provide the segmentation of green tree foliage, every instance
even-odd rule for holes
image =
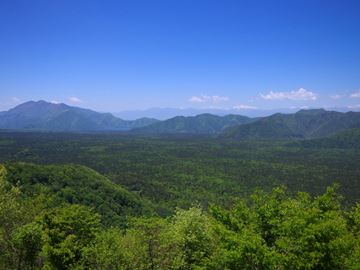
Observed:
[[[42,232],[42,227],[38,223],[34,222],[33,223],[29,223],[22,226],[18,228],[15,232],[13,236],[13,241],[15,249],[16,247],[18,257],[17,268],[20,269],[34,269],[39,263],[39,256],[43,245]]]
[[[342,269],[347,263],[348,258],[353,257],[359,238],[349,230],[349,225],[344,213],[340,208],[339,197],[332,186],[325,194],[317,197],[312,201],[307,193],[300,193],[294,198],[287,196],[283,188],[275,188],[271,194],[260,192],[254,194],[248,204],[241,203],[229,210],[221,210],[215,207],[212,211],[213,215],[224,227],[221,232],[224,236],[225,242],[230,244],[224,246],[225,264],[229,269],[264,269]],[[232,254],[235,249],[237,257]]]
[[[93,244],[86,248],[86,256],[83,263],[88,269],[144,269],[167,269],[169,265],[169,256],[165,243],[164,231],[168,225],[165,219],[154,218],[136,218],[131,221],[130,228],[125,231],[122,231],[116,228],[112,228],[100,231],[97,235]]]
[[[5,265],[6,264],[11,265],[16,264],[13,259],[15,249],[12,242],[12,235],[14,230],[23,223],[22,218],[22,210],[19,203],[18,204],[17,197],[20,191],[16,188],[10,188],[5,181],[6,171],[5,167],[0,165],[0,256],[1,264]]]
[[[307,269],[311,270],[350,269],[360,269],[360,205],[357,204],[347,210],[343,208],[337,185],[329,187],[324,194],[313,197],[303,191],[291,196],[283,186],[275,188],[270,192],[258,190],[249,197],[238,198],[236,203],[227,207],[219,205],[212,205],[207,212],[199,206],[193,206],[186,210],[177,209],[173,215],[165,218],[143,216],[127,218],[126,227],[102,224],[98,209],[91,209],[84,205],[63,203],[59,206],[54,207],[52,195],[49,202],[43,202],[43,197],[30,193],[25,196],[21,192],[21,183],[13,185],[6,180],[8,172],[5,167],[0,166],[0,269],[69,269],[150,270],[175,269],[179,270],[202,269],[235,269]]]
[[[129,192],[120,186],[113,183],[108,179],[100,174],[86,167],[77,165],[38,165],[23,163],[11,163],[6,166],[7,172],[6,180],[14,185],[18,184],[24,195],[30,197],[36,194],[43,193],[53,197],[53,205],[63,204],[64,203],[81,204],[96,208],[97,211],[102,214],[102,219],[103,223],[122,224],[125,226],[125,220],[127,215],[137,215],[149,213],[151,208],[147,201],[142,200],[137,196]]]
[[[0,165],[0,265],[8,265],[9,268],[25,269],[30,268],[31,270],[35,262],[36,255],[39,250],[39,246],[35,243],[38,239],[36,234],[37,230],[26,224],[31,221],[42,206],[40,201],[35,198],[32,200],[19,200],[19,198],[21,193],[19,187],[10,185],[5,179],[7,174],[7,170],[4,166]],[[33,228],[36,232],[32,232]]]
[[[84,206],[76,205],[72,205],[64,207],[57,208],[47,213],[45,213],[40,222],[43,230],[44,242],[43,251],[48,260],[49,265],[56,269],[69,269],[76,266],[76,264],[83,258],[83,249],[93,242],[100,228],[100,215],[94,213]]]
[[[126,259],[130,258],[129,254],[126,251],[126,245],[127,241],[120,230],[116,228],[110,228],[112,229],[102,230],[97,233],[93,242],[89,246],[84,247],[83,252],[82,265],[88,269],[98,270],[102,269],[113,270],[121,269],[125,269],[124,264],[125,266]]]
[[[138,251],[137,252],[142,254],[143,261],[137,263],[143,264],[143,269],[153,269],[166,268],[169,264],[168,258],[171,258],[170,254],[170,250],[166,245],[167,238],[166,240],[165,232],[168,228],[169,224],[166,220],[159,218],[154,217],[152,218],[138,218],[133,220],[130,226],[132,228],[128,230],[126,236],[136,240],[134,241],[141,243],[141,249],[134,249]],[[134,254],[132,261],[136,262],[135,258],[137,254]],[[129,254],[133,252],[128,249]],[[131,261],[126,264],[131,265]]]
[[[168,237],[169,245],[173,246],[174,258],[172,267],[175,269],[190,269],[203,267],[210,261],[216,246],[216,238],[211,220],[199,207],[193,207],[188,210],[177,210],[171,221],[168,233],[167,231]]]
[[[350,230],[355,236],[358,241],[353,244],[352,251],[353,249],[351,256],[347,260],[347,265],[349,269],[356,270],[354,269],[359,270],[360,268],[360,240],[359,242],[360,236],[360,203],[357,203],[352,209],[348,215],[349,219],[350,226]]]

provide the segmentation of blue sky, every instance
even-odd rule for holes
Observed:
[[[297,107],[339,107],[360,108],[360,1],[356,0],[297,0],[269,1],[251,0],[247,1],[209,0],[120,1],[64,0],[2,0],[0,4],[0,111],[25,101],[43,99],[56,102],[61,102],[102,111],[117,111],[158,107],[231,108],[244,109],[269,109]]]

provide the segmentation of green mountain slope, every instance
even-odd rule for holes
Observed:
[[[329,137],[325,138],[314,139],[308,140],[300,141],[290,144],[290,145],[294,146],[298,146],[306,148],[330,148],[353,149],[360,149],[360,128],[356,128],[354,129],[349,129],[338,133]]]
[[[234,115],[218,116],[210,114],[201,114],[193,117],[189,117],[179,116],[163,121],[152,124],[145,127],[133,130],[137,133],[156,134],[217,134],[226,128],[237,125],[239,125],[253,121],[251,118],[239,115]]]
[[[9,163],[5,165],[6,171],[6,180],[13,185],[18,185],[25,196],[32,196],[38,194],[45,193],[49,197],[54,196],[54,204],[65,202],[73,204],[82,204],[92,207],[103,216],[104,223],[110,223],[119,225],[123,223],[127,215],[142,215],[150,212],[150,206],[136,195],[131,193],[90,168],[79,165],[37,165],[26,163]]]
[[[347,129],[360,127],[360,113],[352,112],[344,113],[332,111],[328,111],[321,109],[314,110],[302,110],[294,114],[275,114],[271,116],[262,118],[254,122],[230,128],[224,131],[221,135],[222,138],[241,139],[278,139],[301,138],[316,138],[325,137]]]
[[[0,128],[3,129],[40,130],[61,131],[92,131],[115,130],[131,130],[129,129],[145,126],[157,122],[157,119],[144,118],[133,121],[126,121],[116,117],[109,113],[99,113],[91,110],[74,107],[63,104],[56,104],[43,101],[33,102],[35,101],[29,101],[0,114]]]

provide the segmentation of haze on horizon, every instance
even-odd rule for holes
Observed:
[[[156,107],[234,110],[239,111],[314,108],[346,108],[354,110],[360,109],[360,2],[355,0],[339,1],[284,1],[199,1],[82,1],[17,0],[0,2],[0,112],[28,100],[44,100],[109,112],[119,112],[129,110],[142,110]]]

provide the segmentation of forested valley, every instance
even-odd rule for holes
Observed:
[[[304,140],[234,140],[198,135],[168,135],[158,136],[126,134],[114,132],[89,134],[38,132],[0,132],[0,269],[250,269],[360,269],[360,165],[360,157],[357,130],[350,131],[322,139]]]

